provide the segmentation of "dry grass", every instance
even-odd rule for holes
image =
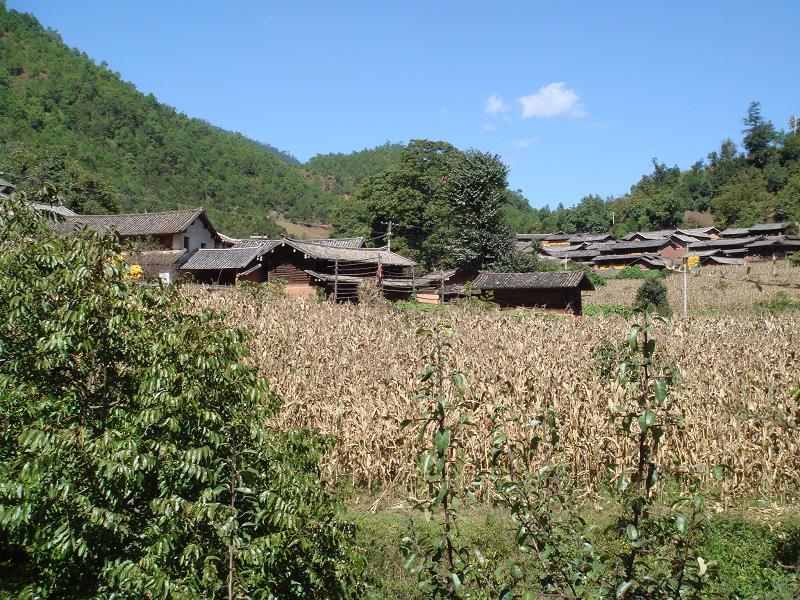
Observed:
[[[418,448],[414,432],[399,429],[401,421],[418,413],[414,398],[423,364],[415,333],[420,323],[448,322],[454,329],[452,364],[466,374],[470,395],[483,401],[466,455],[473,471],[487,464],[490,413],[497,402],[532,415],[543,405],[555,407],[560,414],[565,460],[571,464],[574,482],[588,493],[598,492],[621,467],[622,456],[633,451],[608,422],[609,406],[621,398],[621,390],[598,375],[592,351],[603,340],[622,340],[627,328],[622,318],[547,318],[509,313],[455,310],[433,315],[382,307],[356,307],[279,298],[256,301],[238,292],[216,293],[190,292],[196,305],[226,310],[228,322],[252,331],[253,360],[285,403],[277,424],[289,427],[307,427],[338,436],[340,442],[324,464],[329,477],[351,476],[356,484],[375,489],[413,486]],[[663,463],[687,465],[729,464],[733,472],[724,485],[731,494],[795,492],[800,474],[800,437],[797,430],[798,408],[788,393],[799,386],[800,319],[790,316],[763,317],[753,316],[703,316],[678,321],[658,332],[658,347],[685,375],[674,396],[686,419],[686,435],[668,434]]]
[[[332,228],[328,225],[305,225],[297,223],[284,219],[275,219],[275,223],[285,230],[287,236],[296,239],[313,239],[330,237]]]
[[[794,300],[800,300],[800,288],[784,287],[776,284],[788,284],[800,286],[800,269],[783,260],[774,264],[767,262],[750,264],[746,266],[702,267],[688,277],[690,314],[709,314],[752,312],[756,302],[771,300],[781,293]],[[584,295],[584,304],[615,304],[631,306],[641,280],[612,280],[606,285]],[[666,280],[670,304],[676,313],[682,309],[683,277],[678,274],[671,274]],[[753,279],[761,284],[760,288],[754,284]]]

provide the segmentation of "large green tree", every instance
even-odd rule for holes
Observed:
[[[513,246],[513,233],[504,219],[502,209],[506,201],[505,190],[507,183],[507,168],[496,155],[469,150],[458,157],[446,177],[445,194],[452,219],[451,255],[457,266],[478,270],[510,253]]]
[[[779,136],[773,124],[762,117],[760,103],[755,101],[749,105],[747,113],[743,120],[745,127],[743,134],[743,145],[747,153],[748,160],[758,168],[764,168],[773,156],[773,144]]]
[[[310,432],[280,432],[268,424],[280,404],[253,367],[247,364],[248,341],[245,332],[225,326],[215,313],[198,314],[182,301],[177,289],[162,290],[132,283],[115,239],[86,231],[58,238],[18,194],[0,201],[0,496],[0,540],[3,554],[14,549],[21,582],[15,596],[38,598],[338,598],[356,595],[359,558],[352,549],[353,527],[338,516],[338,508],[319,476],[319,459],[328,442]]]
[[[379,246],[387,241],[389,223],[392,223],[392,249],[415,258],[425,267],[463,266],[470,267],[479,266],[495,260],[510,249],[512,238],[506,215],[520,214],[524,200],[508,191],[506,187],[506,168],[497,157],[473,151],[463,152],[446,142],[425,140],[412,140],[404,150],[399,163],[364,181],[355,191],[351,199],[343,202],[334,213],[333,227],[338,234],[363,235]]]

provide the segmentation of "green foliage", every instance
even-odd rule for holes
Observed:
[[[634,307],[641,308],[651,307],[658,311],[663,316],[671,316],[671,309],[669,304],[666,286],[662,280],[657,278],[649,278],[644,280],[638,289],[635,296]]]
[[[426,489],[414,499],[414,508],[422,514],[426,522],[433,520],[437,524],[432,528],[418,528],[412,521],[413,531],[403,539],[404,566],[417,577],[417,585],[427,598],[462,598],[474,585],[480,588],[482,580],[480,568],[485,559],[479,550],[470,548],[459,535],[459,519],[471,494],[465,491],[461,479],[463,461],[460,457],[474,404],[467,398],[465,381],[462,373],[449,369],[448,356],[451,346],[452,329],[445,327],[440,330],[422,329],[418,332],[421,346],[426,350],[428,363],[420,377],[421,391],[417,398],[421,406],[419,417],[410,423],[419,424],[418,437],[426,446],[418,461],[420,477]]]
[[[653,279],[666,277],[667,273],[666,270],[644,269],[637,265],[632,265],[619,270],[614,277],[616,279]]]
[[[756,302],[754,306],[755,310],[760,313],[772,314],[776,314],[789,311],[796,311],[800,310],[800,301],[794,300],[788,296],[785,292],[778,292],[773,298]]]
[[[543,259],[538,254],[516,251],[512,251],[502,256],[489,265],[488,268],[491,272],[510,273],[521,273],[551,271],[561,270],[562,267],[557,263]]]
[[[255,597],[305,598],[317,594],[338,598],[358,594],[362,562],[352,545],[354,526],[338,517],[339,508],[321,480],[318,463],[331,441],[306,431],[279,432],[268,425],[280,405],[254,367],[247,364],[247,334],[226,326],[212,313],[195,314],[181,301],[178,291],[130,283],[115,240],[89,231],[57,238],[19,193],[0,203],[0,403],[0,538],[15,551],[27,577],[20,585],[21,597],[157,597],[182,598]]]
[[[506,199],[504,191],[507,184],[507,168],[497,156],[470,150],[457,157],[447,175],[445,193],[452,218],[453,233],[451,239],[452,257],[456,265],[467,268],[479,269],[509,253],[513,245],[513,235],[503,218],[502,208]]]
[[[743,132],[743,145],[747,153],[747,159],[758,168],[765,168],[775,151],[773,144],[779,136],[772,123],[764,120],[761,114],[760,103],[754,101],[749,105],[747,114],[743,121],[745,128]]]
[[[608,282],[607,278],[600,274],[593,268],[591,266],[576,262],[570,261],[568,264],[568,270],[583,270],[586,274],[589,280],[596,288],[605,286]]]
[[[626,319],[631,317],[633,313],[633,309],[619,304],[588,304],[583,307],[583,316],[606,316],[619,315]]]
[[[342,202],[333,213],[334,230],[337,234],[362,235],[370,239],[379,239],[385,235],[390,220],[393,224],[392,249],[414,258],[427,268],[457,266],[481,267],[511,252],[512,234],[506,222],[509,195],[506,189],[506,168],[496,157],[474,151],[462,152],[448,143],[413,139],[404,150],[399,163],[365,180],[356,190],[350,200]]]
[[[46,158],[45,163],[69,150],[63,190],[67,196],[76,176],[104,183],[118,193],[124,210],[164,210],[204,205],[217,228],[231,235],[274,234],[280,231],[267,214],[272,209],[299,221],[325,220],[333,197],[303,175],[300,168],[285,161],[286,156],[241,135],[220,130],[200,120],[190,118],[140,92],[103,64],[97,66],[88,56],[66,46],[55,32],[44,29],[34,17],[11,10],[0,3],[0,146],[0,172],[14,173],[17,151]],[[99,201],[103,209],[91,208],[92,212],[108,212],[114,207]],[[87,209],[97,202],[87,196],[88,204]]]
[[[47,185],[55,186],[58,192],[55,202],[82,214],[102,214],[119,212],[121,207],[119,195],[110,185],[93,177],[78,165],[63,148],[46,147],[41,153],[33,152],[30,148],[20,147],[8,150],[3,156],[2,169],[6,177],[14,181],[18,191],[24,191],[32,200],[43,201],[46,194],[43,190]]]
[[[740,518],[729,518],[721,517],[713,520],[708,528],[703,550],[704,555],[718,564],[718,579],[710,588],[711,593],[727,598],[796,599],[800,591],[796,577],[790,575],[792,568],[796,568],[800,560],[797,544],[799,538],[797,525],[774,527],[750,522]]]
[[[666,429],[676,429],[683,425],[681,411],[669,398],[669,389],[674,385],[677,375],[673,368],[659,364],[655,353],[654,326],[664,318],[652,315],[647,308],[636,311],[642,320],[631,325],[626,341],[626,349],[618,368],[618,381],[627,391],[625,402],[614,408],[611,419],[618,424],[621,434],[633,442],[637,450],[616,482],[623,512],[609,530],[614,532],[626,549],[619,556],[622,569],[614,586],[618,598],[702,598],[716,564],[699,554],[699,545],[708,523],[704,497],[698,494],[693,465],[683,465],[679,481],[690,491],[671,503],[667,509],[654,510],[656,484],[668,473],[660,473],[657,462]],[[715,473],[721,474],[721,468],[715,468]]]
[[[402,144],[393,144],[388,142],[383,145],[372,149],[366,149],[347,154],[337,153],[313,156],[304,166],[304,170],[321,177],[321,183],[326,190],[337,194],[351,194],[365,180],[399,163],[405,148]]]
[[[531,418],[511,413],[497,405],[493,417],[494,426],[491,450],[492,465],[487,477],[491,483],[499,505],[506,508],[512,517],[518,553],[494,569],[493,580],[501,585],[500,598],[524,598],[542,595],[576,598],[597,597],[604,570],[600,554],[596,551],[591,539],[592,530],[577,511],[578,502],[568,485],[570,467],[559,460],[560,437],[557,427],[557,415],[548,408]],[[543,455],[544,465],[537,460]]]
[[[789,258],[789,259],[793,265],[798,266],[800,266],[800,251],[793,253]]]

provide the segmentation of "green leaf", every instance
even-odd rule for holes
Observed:
[[[654,392],[656,400],[661,404],[664,402],[667,396],[667,387],[664,381],[660,379],[655,379],[654,384]]]
[[[465,380],[463,374],[459,372],[456,372],[451,375],[451,379],[453,383],[459,394],[463,397],[466,392],[466,387]]]
[[[442,431],[438,431],[435,435],[434,442],[436,450],[440,453],[443,453],[449,446],[451,437],[451,433],[449,429],[446,429]]]
[[[646,433],[648,430],[656,421],[657,416],[656,413],[648,409],[643,413],[639,416],[638,421],[639,427],[642,433]]]
[[[680,514],[675,521],[676,527],[679,533],[686,534],[688,527],[688,522],[686,517]]]
[[[626,535],[630,541],[636,541],[639,536],[638,530],[634,524],[628,524],[625,529]]]

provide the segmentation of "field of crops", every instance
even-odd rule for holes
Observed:
[[[703,267],[694,271],[688,278],[690,314],[719,314],[753,312],[756,303],[773,301],[781,295],[795,301],[800,301],[800,287],[789,286],[800,286],[800,267],[793,266],[789,261],[782,260],[774,263],[768,262],[750,264],[746,266]],[[584,295],[584,304],[612,304],[631,306],[641,280],[610,280],[608,284]],[[669,301],[675,312],[682,310],[683,277],[679,274],[672,274],[666,279]]]
[[[277,424],[289,427],[309,427],[338,437],[339,443],[326,460],[327,476],[352,478],[355,484],[374,490],[413,486],[418,448],[415,432],[401,429],[401,421],[418,413],[414,398],[424,361],[415,336],[418,326],[446,322],[454,328],[452,365],[466,374],[469,395],[482,401],[465,456],[474,472],[488,461],[490,414],[498,402],[531,416],[545,404],[558,410],[564,446],[563,457],[571,466],[575,484],[589,494],[599,491],[619,469],[622,456],[633,451],[608,421],[609,409],[622,398],[619,386],[599,376],[593,351],[603,340],[622,341],[628,328],[621,317],[578,319],[462,309],[430,314],[378,306],[348,306],[274,298],[256,300],[241,291],[211,292],[200,289],[189,293],[196,306],[225,310],[228,322],[252,331],[252,359],[285,403]],[[669,465],[695,466],[730,465],[731,473],[724,485],[730,496],[755,493],[795,492],[800,474],[800,440],[797,405],[789,393],[800,385],[800,319],[791,315],[700,316],[662,327],[657,336],[659,350],[680,369],[684,378],[673,394],[686,422],[686,434],[668,433],[662,460]]]

